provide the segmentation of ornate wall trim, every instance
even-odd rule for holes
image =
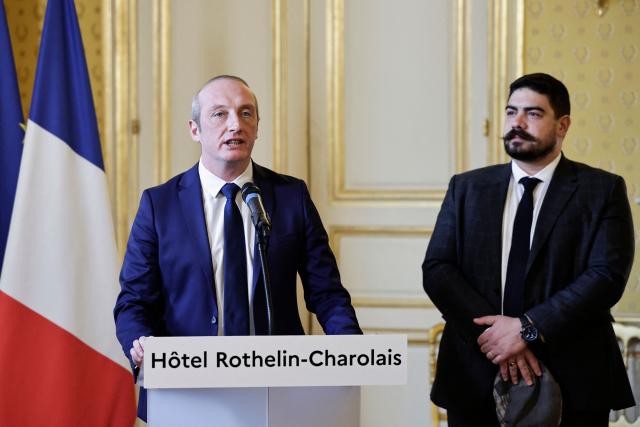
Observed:
[[[455,156],[455,162],[456,172],[461,172],[467,170],[467,149],[469,138],[469,125],[467,116],[467,112],[469,107],[469,97],[468,99],[469,87],[468,65],[469,59],[469,36],[468,31],[471,22],[469,14],[470,10],[466,0],[457,0],[454,15],[456,32],[455,33],[456,54],[454,90],[455,97],[454,114],[454,120],[455,126],[454,133],[454,137],[456,149]]]
[[[288,168],[288,56],[287,48],[288,31],[287,27],[288,23],[287,18],[287,0],[272,0],[272,39],[273,57],[272,56],[273,87],[273,166],[276,171],[287,174]]]
[[[157,134],[155,141],[156,146],[154,152],[155,179],[158,184],[171,178],[171,108],[170,104],[171,92],[171,0],[159,0],[152,3],[152,46],[153,92],[154,101],[153,105],[154,127]]]
[[[102,40],[104,84],[103,91],[103,110],[104,112],[102,134],[102,146],[105,168],[112,207],[112,212],[115,223],[114,225],[117,235],[119,227],[116,218],[116,213],[113,207],[115,200],[115,173],[113,161],[115,150],[114,125],[114,100],[113,75],[112,71],[114,67],[114,45],[113,0],[102,0],[102,14],[103,36]],[[120,240],[118,239],[118,246],[120,249]]]
[[[490,62],[491,93],[490,95],[491,103],[489,127],[489,140],[487,157],[490,164],[507,162],[507,157],[503,148],[501,139],[504,122],[504,108],[508,93],[508,85],[516,77],[523,73],[524,65],[524,0],[495,0],[490,3],[490,24],[489,44],[492,55]]]
[[[429,340],[428,331],[424,328],[401,328],[379,327],[362,327],[364,334],[407,334],[409,346],[422,346],[429,345]]]
[[[393,189],[348,189],[345,184],[344,121],[344,107],[345,103],[344,78],[344,0],[326,0],[326,41],[327,106],[329,157],[330,196],[332,202],[354,202],[365,201],[388,202],[407,204],[428,201],[441,202],[447,189],[436,189],[401,190]],[[456,100],[453,114],[455,145],[455,170],[461,173],[467,166],[466,154],[468,143],[468,133],[467,112],[469,105],[467,96],[468,78],[467,71],[469,59],[468,54],[469,43],[467,31],[469,20],[468,0],[457,0],[454,5],[455,48],[456,52],[454,94]]]
[[[419,227],[385,226],[368,227],[356,226],[330,226],[328,232],[331,247],[337,260],[341,260],[341,249],[340,240],[346,236],[365,236],[406,237],[430,237],[433,231],[433,227]],[[352,297],[352,302],[355,307],[398,308],[434,308],[433,304],[425,297],[361,297]]]
[[[113,20],[115,49],[113,53],[114,62],[113,75],[113,82],[114,90],[113,94],[115,145],[115,196],[116,218],[116,236],[120,253],[123,254],[129,230],[129,215],[128,196],[130,175],[129,168],[129,159],[131,143],[131,124],[130,120],[132,116],[130,109],[132,103],[129,98],[132,84],[130,77],[132,72],[130,67],[136,63],[130,63],[131,55],[131,8],[130,0],[113,0]]]

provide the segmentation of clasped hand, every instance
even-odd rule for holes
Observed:
[[[486,330],[479,336],[477,342],[482,352],[492,363],[499,365],[501,377],[505,381],[511,380],[513,384],[517,384],[520,376],[525,380],[526,384],[533,385],[533,374],[541,377],[542,373],[539,362],[520,335],[521,324],[519,318],[497,315],[499,316],[484,316],[473,320],[475,324],[488,326]]]

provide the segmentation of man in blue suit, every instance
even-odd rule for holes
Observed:
[[[248,334],[263,335],[267,333],[266,303],[256,242],[256,235],[247,205],[243,203],[239,193],[226,197],[222,194],[229,185],[241,187],[248,182],[254,182],[261,190],[263,203],[273,225],[268,245],[275,333],[282,335],[305,334],[297,309],[296,274],[302,278],[306,307],[316,315],[326,334],[362,334],[349,295],[341,282],[335,258],[329,246],[326,232],[304,182],[298,179],[276,173],[253,162],[251,156],[258,129],[259,116],[257,99],[244,80],[234,76],[223,75],[212,78],[194,97],[189,125],[192,139],[202,144],[199,164],[161,185],[144,191],[131,231],[120,277],[121,289],[114,311],[117,336],[132,365],[136,376],[144,356],[144,336],[198,336]],[[242,275],[240,307],[225,306],[230,278],[224,275],[225,268],[230,270],[230,241],[242,241],[241,259]],[[226,209],[237,209],[242,218],[239,232],[226,241],[225,230]],[[248,313],[243,332],[231,331],[235,313],[241,311]],[[146,393],[141,389],[138,415],[146,420]]]
[[[522,379],[528,384],[542,374],[540,361],[558,382],[562,397],[562,426],[607,426],[609,410],[634,406],[634,399],[613,330],[610,309],[622,296],[631,269],[634,252],[634,229],[624,181],[620,176],[567,159],[562,153],[562,144],[571,123],[569,93],[563,83],[547,74],[538,73],[523,76],[512,83],[505,111],[504,147],[513,161],[460,174],[451,179],[423,264],[423,286],[447,322],[441,340],[431,399],[439,406],[446,408],[450,426],[498,426],[493,392],[495,375],[515,384]],[[526,425],[550,425],[530,419]]]

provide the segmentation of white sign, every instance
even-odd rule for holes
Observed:
[[[144,372],[144,383],[146,388],[203,388],[236,387],[321,386],[368,385],[404,385],[407,380],[407,335],[334,335],[330,336],[253,336],[231,337],[148,337],[145,343]]]

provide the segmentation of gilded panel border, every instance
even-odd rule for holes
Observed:
[[[401,328],[379,327],[362,327],[364,334],[404,334],[408,336],[408,344],[416,346],[429,346],[429,330],[425,328]]]
[[[489,44],[492,57],[490,63],[491,92],[490,96],[491,102],[489,133],[489,140],[487,156],[489,163],[502,163],[507,161],[507,157],[504,151],[501,140],[504,117],[504,108],[508,93],[508,87],[512,79],[523,74],[524,66],[524,37],[525,25],[524,14],[525,0],[492,0],[490,4]]]
[[[163,182],[169,179],[171,175],[171,109],[170,104],[171,84],[171,0],[160,0],[152,2],[152,64],[153,94],[154,100],[153,104],[154,128],[156,133],[154,154],[154,175],[157,183]],[[134,189],[136,196],[138,189],[136,185]]]
[[[396,189],[348,189],[345,182],[344,125],[344,0],[326,0],[326,62],[328,109],[327,113],[328,123],[328,133],[331,198],[331,202],[386,201],[406,203],[429,201],[442,201],[447,188],[410,190]],[[468,0],[457,0],[454,4],[455,54],[454,114],[455,168],[458,173],[466,168],[466,151],[468,143],[468,126],[466,114],[469,105],[467,96],[468,78],[467,72],[468,64],[468,33],[469,13]]]
[[[402,236],[421,237],[430,237],[433,231],[432,227],[403,227],[389,226],[371,227],[349,226],[329,226],[329,238],[331,246],[335,254],[336,259],[340,260],[340,242],[343,237],[348,236],[378,236],[397,237]],[[434,308],[433,304],[426,297],[353,297],[352,302],[355,307],[392,308]]]
[[[273,79],[272,83],[273,91],[273,166],[276,171],[284,173],[288,172],[288,117],[287,113],[288,105],[288,62],[287,41],[288,37],[287,0],[272,0],[272,47],[273,51],[272,64]]]
[[[104,34],[102,47],[104,54],[104,139],[105,167],[109,183],[115,221],[116,239],[120,255],[123,255],[129,230],[129,222],[136,204],[138,181],[139,146],[138,91],[137,79],[138,73],[138,0],[102,0]]]
[[[136,95],[136,91],[130,92],[134,84],[131,80],[131,76],[138,72],[133,68],[137,64],[135,60],[131,61],[133,52],[137,51],[136,38],[132,34],[136,34],[137,24],[131,19],[137,15],[131,10],[137,5],[131,0],[112,0],[109,6],[112,12],[110,25],[112,25],[113,31],[112,35],[114,44],[112,69],[113,83],[113,89],[111,103],[113,110],[113,147],[115,182],[115,189],[114,194],[116,217],[116,234],[119,251],[123,254],[129,229],[130,169],[130,150],[134,142],[131,137],[131,119],[134,112],[129,109],[137,105],[137,100],[130,98]]]

